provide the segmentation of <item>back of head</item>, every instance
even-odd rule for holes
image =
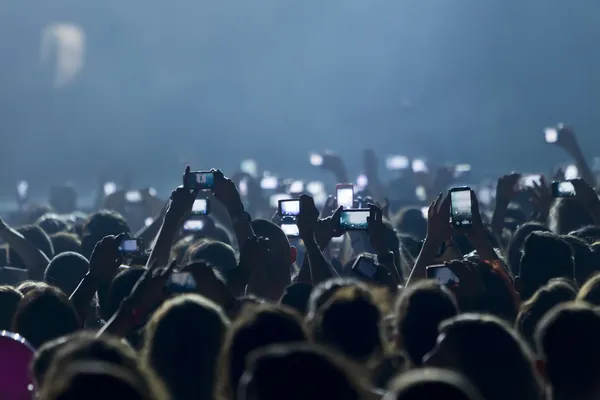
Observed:
[[[271,258],[269,261],[273,264],[273,268],[281,269],[290,267],[294,261],[291,256],[291,247],[287,237],[280,227],[270,221],[262,219],[257,219],[252,221],[252,227],[256,235],[257,236],[269,239],[269,247]],[[285,270],[288,274],[289,274],[289,270]]]
[[[557,398],[584,398],[594,393],[596,398],[600,389],[598,378],[600,370],[600,315],[593,309],[583,304],[568,303],[556,307],[543,318],[537,328],[535,336],[538,353],[543,359],[548,380]]]
[[[228,272],[237,268],[237,262],[235,252],[231,246],[221,242],[213,241],[205,241],[189,250],[190,262],[199,261],[204,261],[219,271],[222,275],[227,276]]]
[[[146,327],[145,341],[143,353],[144,362],[154,370],[165,382],[171,393],[178,399],[208,399],[213,398],[213,384],[216,373],[216,366],[222,342],[229,324],[228,320],[218,306],[210,301],[198,295],[187,295],[177,297],[166,302],[155,312]]]
[[[540,287],[546,284],[550,279],[563,277],[573,279],[574,275],[574,268],[573,253],[571,248],[568,243],[558,236],[549,232],[532,232],[525,240],[519,275],[521,285],[520,292],[522,299],[527,299]]]
[[[44,281],[49,284],[57,287],[65,293],[69,295],[73,293],[83,278],[89,272],[89,263],[87,259],[78,253],[70,252],[66,252],[56,256],[51,260],[46,269],[44,275]]]
[[[23,226],[16,230],[40,250],[50,259],[54,257],[54,252],[50,238],[39,226],[33,225],[29,225]],[[12,265],[17,267],[24,268],[26,267],[23,261],[17,253],[10,249],[10,255],[9,255]]]
[[[11,327],[11,323],[15,313],[18,305],[23,296],[18,290],[10,286],[0,286],[0,331],[6,330],[9,331]]]
[[[379,309],[368,291],[355,287],[349,287],[338,290],[319,312],[312,325],[314,339],[318,342],[336,349],[349,358],[361,362],[368,361],[383,354],[383,340],[381,328],[382,317]]]
[[[83,229],[82,246],[82,254],[86,257],[90,257],[97,242],[109,235],[118,235],[122,233],[130,233],[130,229],[125,219],[119,214],[113,211],[101,210],[91,215],[85,224]]]
[[[347,287],[359,287],[365,290],[368,290],[365,284],[357,279],[348,277],[338,277],[327,280],[316,285],[312,291],[309,300],[307,313],[308,321],[313,319],[317,311],[327,303],[335,293],[339,289]]]
[[[85,361],[72,363],[64,370],[61,377],[50,381],[43,388],[40,396],[41,400],[77,400],[81,399],[94,400],[152,400],[161,398],[150,391],[146,385],[126,369],[109,363]]]
[[[427,223],[420,209],[415,207],[407,207],[402,209],[395,215],[393,224],[396,230],[399,232],[413,235],[420,240],[424,239],[427,232]]]
[[[12,323],[12,331],[18,333],[27,339],[34,348],[38,348],[47,341],[75,332],[80,328],[80,321],[73,305],[65,294],[58,289],[51,287],[40,289],[36,289],[26,294],[20,302],[15,313]]]
[[[312,290],[313,289],[311,285],[303,283],[293,283],[286,288],[284,293],[280,300],[280,304],[296,310],[302,315],[306,315],[308,311],[308,305]]]
[[[552,281],[536,291],[532,297],[522,304],[515,324],[515,328],[530,345],[533,350],[535,347],[534,338],[535,328],[546,313],[559,304],[571,301],[576,297],[576,290],[565,282],[559,281]]]
[[[36,221],[36,225],[43,229],[46,234],[51,235],[60,232],[66,231],[68,228],[67,222],[56,213],[47,213],[41,217]]]
[[[558,198],[554,203],[550,211],[549,220],[549,227],[551,231],[559,235],[568,233],[589,225],[593,224],[593,220],[585,208],[581,207],[580,203],[574,199],[564,198]]]
[[[600,306],[600,274],[596,274],[589,279],[580,289],[577,295],[576,299],[579,301],[584,301],[595,306]]]
[[[486,399],[491,400],[522,399],[537,399],[541,397],[542,391],[541,386],[533,366],[533,357],[526,345],[517,335],[512,328],[498,318],[479,314],[463,314],[444,322],[440,327],[440,334],[436,347],[427,361],[428,365],[450,369],[462,374],[474,384]]]
[[[334,353],[324,348],[318,346],[305,344],[301,345],[293,344],[291,345],[278,345],[270,346],[252,353],[245,373],[240,383],[238,399],[243,400],[277,400],[281,399],[298,400],[329,400],[333,399],[358,400],[362,398],[362,391],[359,385],[359,379],[353,375],[347,363]]]
[[[529,222],[520,226],[511,237],[507,247],[507,259],[512,276],[516,276],[519,272],[523,246],[526,239],[533,231],[549,231],[549,229],[540,223],[534,222]]]
[[[233,399],[241,376],[244,370],[248,355],[253,351],[272,344],[304,342],[309,339],[300,316],[296,313],[281,307],[264,304],[257,306],[247,306],[238,317],[228,331],[221,351],[219,363],[220,368],[217,389],[221,399]]]
[[[568,235],[563,235],[562,239],[566,241],[572,248],[574,260],[574,279],[580,284],[582,284],[588,280],[594,273],[598,271],[595,258],[589,245],[582,239]]]
[[[38,289],[42,289],[50,287],[51,286],[46,283],[41,281],[37,281],[27,280],[22,282],[17,286],[17,290],[24,296],[27,294],[31,291]]]
[[[429,399],[452,400],[483,400],[477,389],[463,376],[457,373],[447,370],[435,368],[424,368],[404,373],[391,384],[390,392],[385,396],[383,400],[420,400]]]
[[[64,232],[60,232],[51,235],[50,238],[52,242],[54,250],[56,255],[66,252],[72,252],[81,253],[81,242],[77,235],[72,233]]]
[[[398,336],[398,345],[404,349],[414,364],[420,365],[425,354],[433,349],[438,335],[438,328],[441,322],[458,314],[458,307],[455,299],[448,289],[434,281],[423,281],[406,288],[401,294],[396,305],[396,312],[397,320],[396,325]]]

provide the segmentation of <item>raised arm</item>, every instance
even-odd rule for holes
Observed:
[[[50,260],[48,258],[42,251],[17,231],[8,225],[0,218],[0,237],[9,245],[11,249],[15,251],[23,261],[28,271],[29,278],[33,280],[43,281],[44,277],[44,272]]]

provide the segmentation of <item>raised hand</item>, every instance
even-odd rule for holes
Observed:
[[[496,202],[508,205],[517,195],[519,190],[518,185],[521,175],[517,173],[511,173],[503,176],[498,179],[496,189]]]
[[[214,174],[214,179],[215,181],[213,191],[215,198],[225,206],[231,217],[238,214],[244,210],[243,204],[235,183],[231,180],[225,177],[221,171],[214,169],[210,171]]]
[[[300,201],[300,212],[297,218],[297,224],[301,238],[306,241],[310,240],[310,241],[314,240],[314,234],[316,229],[319,216],[319,212],[312,197],[308,195],[301,195],[299,199]]]
[[[94,249],[90,258],[89,269],[89,274],[97,283],[108,283],[112,281],[122,261],[119,247],[122,241],[126,236],[124,233],[117,236],[110,235],[105,237],[95,245]]]
[[[190,214],[192,207],[197,195],[198,190],[191,190],[185,187],[181,186],[174,191],[172,193],[166,210],[165,219],[178,225],[184,222]],[[190,173],[190,167],[187,165],[184,175],[184,182],[188,182],[188,176]]]
[[[430,242],[438,246],[451,237],[452,231],[449,221],[450,217],[450,195],[443,196],[441,192],[438,197],[429,207],[428,211],[427,232],[426,241]]]
[[[460,296],[468,298],[475,298],[485,293],[486,289],[478,265],[469,261],[463,260],[455,260],[445,264],[456,276],[459,281],[458,287],[452,289]]]
[[[328,245],[332,238],[342,236],[345,232],[339,229],[339,221],[341,213],[343,209],[340,205],[335,211],[332,215],[326,218],[319,219],[316,226],[315,231],[315,238],[320,248],[323,249]]]
[[[575,198],[588,212],[592,217],[596,224],[600,224],[600,200],[597,195],[593,188],[589,185],[582,179],[576,179],[571,181],[573,184],[576,193]]]
[[[371,246],[378,256],[386,254],[390,251],[387,241],[387,228],[383,222],[383,213],[380,208],[373,204],[369,204],[370,214],[367,218],[368,224],[368,232]]]
[[[167,267],[163,268],[149,267],[144,273],[134,286],[128,299],[133,308],[147,312],[163,301],[166,297],[165,286],[168,280],[176,266],[176,262],[174,259]]]
[[[540,184],[533,182],[533,187],[531,191],[531,195],[530,200],[533,205],[536,212],[541,220],[544,220],[548,217],[550,209],[554,200],[551,194],[551,191],[546,182],[545,178],[542,176]]]

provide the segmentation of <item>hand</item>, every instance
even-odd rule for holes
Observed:
[[[213,193],[216,199],[224,205],[230,216],[234,216],[244,211],[244,207],[237,189],[234,183],[230,179],[226,178],[220,170],[213,170],[210,171],[214,174],[215,183],[214,184]]]
[[[307,195],[301,195],[299,199],[300,201],[300,212],[297,218],[297,224],[301,238],[305,241],[314,240],[314,234],[316,229],[319,216],[319,212],[312,197]]]
[[[579,146],[573,129],[561,123],[556,126],[558,133],[558,139],[555,144],[561,147],[568,153],[572,155],[576,154],[579,150]]]
[[[576,195],[575,194],[575,199],[583,205],[588,211],[597,210],[600,205],[600,201],[596,193],[593,188],[589,185],[582,179],[575,179],[571,181],[574,187]]]
[[[381,209],[382,213],[382,216],[387,219],[391,218],[390,217],[390,203],[388,198],[386,197],[384,197],[383,202],[381,202],[377,203],[378,208]]]
[[[89,268],[89,275],[99,283],[110,283],[115,276],[122,261],[119,247],[123,239],[128,235],[124,234],[121,234],[117,236],[110,235],[104,237],[101,241],[97,242],[90,257]]]
[[[377,255],[387,255],[389,252],[389,248],[387,242],[387,229],[382,220],[382,210],[373,204],[369,204],[370,214],[367,218],[368,224],[368,230],[371,246]]]
[[[511,174],[500,177],[497,182],[496,191],[496,202],[506,204],[510,203],[517,195],[519,190],[518,185],[521,175],[517,173],[511,173]]]
[[[165,287],[168,279],[176,266],[176,261],[174,260],[165,268],[158,268],[152,267],[148,268],[134,286],[128,299],[131,303],[134,309],[139,309],[145,311],[149,311],[162,302],[166,298]]]
[[[533,181],[534,188],[532,187],[530,200],[534,207],[537,213],[544,219],[548,216],[551,207],[554,200],[551,194],[551,191],[546,182],[543,176],[542,176],[540,185]]]
[[[486,292],[485,286],[478,265],[472,262],[465,260],[455,260],[445,264],[457,277],[459,281],[458,287],[452,289],[460,296],[471,298],[478,297]]]
[[[449,222],[450,216],[450,195],[443,196],[441,192],[437,199],[429,205],[428,215],[426,240],[431,242],[437,246],[443,243],[451,237],[452,230]]]
[[[327,199],[320,214],[321,218],[324,218],[332,216],[337,210],[338,209],[337,205],[337,201],[335,197],[330,195]]]
[[[197,292],[207,298],[224,307],[232,296],[229,292],[225,284],[219,279],[217,277],[212,267],[204,262],[195,262],[188,265],[181,270],[184,272],[190,272],[196,282]]]
[[[165,216],[165,220],[172,221],[177,224],[181,224],[189,216],[194,202],[198,194],[198,190],[191,191],[187,188],[181,186],[172,192],[169,204],[168,204]],[[184,181],[187,181],[187,177],[190,173],[190,167],[187,165],[184,175]]]
[[[320,248],[323,249],[327,246],[333,237],[341,237],[345,232],[339,229],[339,222],[341,213],[343,209],[340,205],[332,216],[318,220],[317,223],[314,234],[316,240]]]

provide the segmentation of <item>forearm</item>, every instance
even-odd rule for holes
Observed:
[[[505,219],[508,211],[509,202],[504,200],[497,200],[494,209],[491,225],[492,233],[497,237],[501,236],[502,232],[504,228]]]
[[[175,238],[176,232],[179,226],[179,223],[171,219],[167,216],[162,223],[156,242],[152,250],[147,263],[147,267],[155,265],[165,265],[169,262],[171,247]]]
[[[43,281],[44,277],[44,272],[50,260],[48,258],[41,250],[23,236],[17,231],[7,225],[6,227],[0,229],[0,235],[10,247],[10,249],[14,250],[24,262],[27,269],[30,279],[35,280]]]
[[[164,218],[160,217],[153,221],[151,225],[142,228],[136,233],[135,238],[141,238],[145,250],[146,249],[151,248],[154,241],[158,235],[160,231]]]
[[[596,188],[597,184],[595,177],[580,148],[578,145],[574,151],[570,152],[572,157],[574,158],[579,172],[582,179],[587,183],[593,188]]]
[[[124,311],[122,305],[117,311],[105,325],[97,332],[97,336],[100,336],[106,334],[121,338],[127,336],[127,335],[133,327],[134,325],[130,314]]]
[[[415,264],[407,281],[405,286],[408,286],[420,280],[426,279],[426,268],[434,263],[436,254],[439,248],[439,244],[433,243],[429,240],[425,239],[425,241],[417,258]]]
[[[75,290],[70,296],[69,298],[75,307],[82,323],[82,325],[84,324],[86,319],[88,310],[91,303],[93,299],[94,295],[98,288],[98,282],[88,274],[81,280],[81,282]]]
[[[328,279],[338,276],[338,275],[333,268],[327,261],[324,256],[314,237],[304,241],[307,256],[310,269],[310,273],[312,280],[312,284],[315,285]]]

